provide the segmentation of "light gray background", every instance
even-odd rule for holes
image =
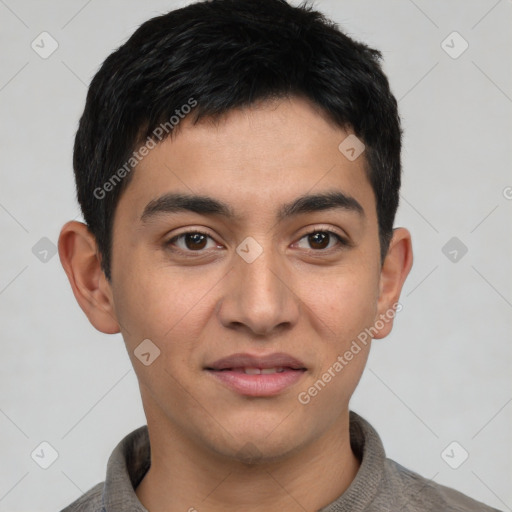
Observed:
[[[416,258],[401,299],[404,307],[389,338],[375,342],[366,371],[352,402],[352,409],[366,417],[379,431],[389,457],[433,480],[455,488],[501,510],[512,510],[512,458],[511,454],[512,398],[511,373],[512,351],[512,191],[511,158],[512,110],[512,1],[317,0],[316,6],[339,22],[349,34],[380,49],[402,115],[405,132],[403,157],[404,181],[397,224],[411,229]],[[189,2],[162,1],[0,0],[0,149],[0,224],[2,239],[0,257],[1,358],[0,423],[0,511],[57,511],[104,478],[108,456],[122,437],[145,422],[137,382],[120,335],[108,336],[95,331],[77,305],[56,254],[43,263],[31,252],[34,245],[45,236],[55,244],[63,222],[79,217],[72,173],[72,143],[89,82],[103,60],[146,19]],[[45,471],[32,460],[31,453],[44,440],[58,450],[58,459]],[[440,455],[455,440],[470,454],[458,469],[451,469]],[[49,32],[60,47],[45,60],[30,47],[43,30]],[[470,44],[467,50],[454,60],[440,44],[455,30]],[[455,263],[443,255],[442,248],[454,235],[468,247],[468,252]],[[452,37],[445,43],[458,51],[462,42]]]

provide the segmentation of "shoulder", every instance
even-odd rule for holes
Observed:
[[[60,511],[63,512],[105,512],[102,503],[102,497],[104,486],[104,482],[102,482],[97,484],[75,501]]]
[[[386,459],[386,477],[394,490],[398,494],[402,512],[432,512],[442,510],[446,512],[500,512],[460,492],[427,479],[390,459]]]

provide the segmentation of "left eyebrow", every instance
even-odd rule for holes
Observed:
[[[228,204],[207,196],[173,193],[169,193],[151,201],[147,204],[141,216],[141,221],[146,222],[151,218],[159,214],[188,211],[203,215],[219,215],[233,221],[240,218]],[[360,217],[365,217],[364,209],[356,199],[339,191],[327,191],[327,192],[310,195],[303,195],[291,202],[283,205],[279,209],[277,215],[278,222],[293,216],[327,210],[338,209],[357,213]]]
[[[278,216],[278,220],[281,221],[289,217],[301,214],[327,210],[338,209],[357,213],[360,217],[365,217],[365,213],[363,208],[359,202],[353,197],[338,191],[332,191],[318,194],[301,196],[292,202],[284,205],[279,209]]]

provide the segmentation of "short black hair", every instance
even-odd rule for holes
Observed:
[[[145,140],[147,148],[178,130],[180,118],[189,112],[194,124],[203,118],[217,118],[234,109],[246,107],[260,101],[298,96],[308,99],[339,127],[352,129],[365,145],[364,155],[367,175],[375,196],[378,219],[381,261],[385,258],[392,235],[394,219],[398,205],[401,176],[401,129],[396,100],[380,64],[382,53],[350,38],[338,26],[306,2],[294,7],[283,0],[213,0],[198,2],[153,18],[142,24],[129,39],[106,59],[91,82],[75,139],[73,162],[78,198],[86,224],[96,239],[102,267],[107,279],[111,279],[112,228],[116,206],[140,155],[135,149]]]

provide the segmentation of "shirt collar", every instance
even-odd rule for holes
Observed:
[[[126,510],[132,512],[148,512],[138,499],[134,491],[150,467],[150,446],[148,428],[144,425],[127,435],[114,449],[108,461],[106,477],[102,498],[102,502],[105,512],[113,512],[119,510]]]
[[[343,494],[332,503],[317,512],[362,512],[366,510],[377,495],[383,479],[386,457],[382,442],[376,430],[363,418],[354,412],[350,410],[350,441],[352,450],[359,459],[361,464],[355,478]]]
[[[134,491],[150,467],[150,445],[147,424],[130,433],[117,445],[108,461],[106,478],[102,497],[103,505],[105,512],[113,512],[117,510],[128,510],[132,512],[148,512],[138,499]],[[384,449],[380,438],[374,428],[365,420],[354,412],[350,410],[350,441],[352,449],[361,462],[357,475],[346,491],[335,501],[323,508],[319,512],[361,512],[365,510],[375,497],[382,479],[386,458]]]

